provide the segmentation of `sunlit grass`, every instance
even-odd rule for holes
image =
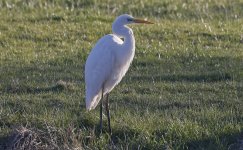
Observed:
[[[231,2],[226,0],[216,1],[167,1],[153,0],[116,2],[112,1],[68,1],[61,0],[55,1],[12,1],[0,1],[0,134],[0,148],[6,148],[6,144],[10,144],[11,136],[25,133],[42,143],[39,148],[82,149],[126,149],[228,149],[239,148],[237,141],[242,139],[243,115],[243,60],[243,20],[242,1]],[[99,120],[99,109],[89,112],[85,111],[84,92],[85,88],[83,74],[85,60],[92,47],[101,36],[111,33],[111,25],[115,17],[123,13],[128,13],[140,18],[147,18],[156,24],[148,26],[131,25],[136,39],[136,54],[130,69],[123,80],[111,93],[111,123],[113,131],[113,144],[110,144],[108,134],[99,135],[96,130]],[[33,149],[30,144],[26,149]],[[107,126],[105,121],[105,131]]]

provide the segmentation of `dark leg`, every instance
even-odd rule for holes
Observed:
[[[110,94],[107,94],[106,99],[106,109],[108,122],[108,126],[110,137],[112,132],[111,131],[110,121],[110,117],[109,104],[109,97],[108,99],[109,95]]]
[[[100,106],[100,134],[102,134],[102,119],[103,113],[102,115],[103,103],[103,88],[102,90],[102,94]]]

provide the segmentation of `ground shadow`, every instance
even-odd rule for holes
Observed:
[[[3,150],[7,150],[7,145],[9,138],[8,136],[0,136],[0,149]]]
[[[233,79],[232,75],[229,74],[229,73],[211,72],[213,73],[201,74],[165,74],[149,76],[142,75],[132,76],[130,78],[131,81],[138,81],[149,82],[153,81],[158,82],[163,81],[176,82],[180,81],[195,82],[216,82],[221,81],[232,80]]]
[[[211,138],[213,137],[200,140],[193,140],[186,143],[187,147],[191,150],[204,149],[218,149],[221,147],[216,147],[219,145],[218,141],[219,143],[220,141],[221,145],[226,145],[228,146],[223,148],[225,149],[232,150],[239,150],[243,148],[243,134],[242,132],[240,133],[223,134],[219,136],[219,139]]]
[[[133,68],[128,70],[132,72],[126,75],[124,79],[128,82],[140,81],[145,82],[159,82],[164,81],[175,82],[179,81],[179,82],[183,81],[190,82],[215,82],[231,80],[243,80],[242,72],[240,73],[243,68],[243,62],[241,58],[237,57],[231,58],[233,57],[225,57],[227,56],[222,57],[216,56],[212,57],[206,56],[195,56],[195,54],[186,54],[178,56],[172,56],[168,58],[165,56],[157,60],[155,55],[153,58],[147,59],[145,55],[143,59],[135,59],[132,65]]]
[[[60,92],[64,90],[68,90],[72,88],[70,83],[65,82],[61,80],[59,80],[55,85],[48,87],[32,87],[24,85],[8,85],[5,87],[3,87],[2,91],[6,93],[17,94],[36,94],[46,92]]]
[[[227,133],[220,135],[218,139],[217,139],[213,137],[207,137],[197,140],[186,141],[183,145],[184,149],[196,150],[201,149],[207,149],[212,150],[217,149],[223,149],[220,146],[225,145],[223,146],[227,145],[227,147],[223,147],[223,148],[224,149],[235,150],[239,150],[241,146],[242,149],[243,147],[243,142],[242,144],[243,138],[243,133],[241,132],[237,132],[239,133],[231,133],[227,134]],[[157,130],[156,130],[152,133],[156,141],[158,141],[162,138],[168,139],[167,138],[167,132],[159,129]],[[177,137],[176,135],[173,135],[172,139],[176,140],[180,140],[181,137]],[[171,143],[173,148],[174,145],[175,147],[177,146],[172,144],[174,143]],[[152,147],[155,148],[160,148],[158,147]],[[163,146],[162,144],[161,146]]]

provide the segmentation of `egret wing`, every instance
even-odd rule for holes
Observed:
[[[92,50],[86,62],[85,69],[85,73],[86,93],[86,108],[89,110],[93,109],[96,107],[100,100],[102,95],[102,89],[106,81],[110,76],[112,73],[114,62],[115,57],[114,52],[113,53],[115,47],[119,44],[114,38],[112,35],[107,35],[100,39]]]

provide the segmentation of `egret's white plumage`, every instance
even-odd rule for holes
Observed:
[[[112,28],[113,34],[106,35],[99,40],[91,51],[87,59],[85,66],[85,72],[86,94],[86,107],[88,111],[95,108],[99,102],[102,96],[102,91],[104,96],[111,91],[121,80],[127,71],[133,59],[135,52],[135,41],[133,33],[131,29],[126,26],[126,24],[137,23],[151,23],[146,21],[135,19],[131,16],[126,14],[118,17],[113,23]],[[120,39],[123,38],[124,40]]]
[[[102,87],[103,89],[104,87],[103,92],[104,95],[109,92],[113,89],[115,85],[119,83],[125,73],[124,71],[125,70],[120,68],[125,67],[122,63],[123,62],[118,62],[117,54],[119,50],[119,46],[123,45],[123,41],[114,35],[107,35],[100,39],[96,45],[92,50],[87,60],[85,67],[85,71],[86,93],[86,108],[89,110],[94,109],[100,101],[102,92]],[[127,69],[129,65],[128,63],[127,67]],[[117,51],[113,51],[113,49],[115,50]]]

